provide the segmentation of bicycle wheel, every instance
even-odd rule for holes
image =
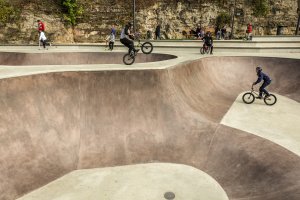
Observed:
[[[244,103],[249,104],[253,103],[255,99],[255,97],[252,93],[248,92],[244,94],[242,98]]]
[[[277,101],[277,99],[275,95],[271,94],[269,96],[264,98],[264,101],[266,105],[270,105],[270,106],[275,104]]]
[[[141,49],[144,54],[149,54],[153,51],[153,47],[152,43],[148,42],[146,42],[142,44]]]
[[[205,49],[205,53],[208,54],[209,54],[210,50],[210,48],[208,47],[206,48]]]
[[[132,65],[135,61],[135,57],[131,55],[128,53],[123,56],[123,60],[124,64],[128,65]]]

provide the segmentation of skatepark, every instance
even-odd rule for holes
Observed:
[[[170,192],[176,197],[168,199],[191,200],[226,200],[296,200],[300,198],[300,37],[262,39],[258,37],[256,42],[230,41],[219,42],[213,55],[201,55],[199,51],[200,41],[154,42],[154,52],[149,55],[138,53],[136,63],[128,67],[121,62],[126,50],[119,45],[114,52],[105,51],[104,46],[86,45],[53,46],[47,50],[38,50],[38,46],[0,46],[0,53],[0,172],[0,199],[18,199],[22,200],[55,199],[64,200],[73,199],[133,200],[144,199],[167,199],[165,193]],[[242,102],[241,95],[251,89],[251,85],[257,78],[255,69],[259,64],[272,78],[272,83],[267,89],[278,97],[278,102],[272,106],[267,106],[260,99],[249,105]]]

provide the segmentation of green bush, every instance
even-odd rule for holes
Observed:
[[[64,8],[65,12],[64,17],[64,19],[72,25],[76,25],[76,21],[81,14],[82,16],[83,10],[82,6],[78,5],[77,0],[62,0],[62,4]]]
[[[3,24],[4,24],[17,17],[17,12],[18,14],[17,10],[16,10],[5,0],[0,0],[0,23]]]
[[[269,10],[269,5],[267,0],[252,0],[253,12],[254,16],[259,17],[263,17],[267,15]]]
[[[230,24],[231,18],[231,16],[227,13],[223,12],[219,14],[216,19],[216,23],[217,27],[222,27],[227,24]]]

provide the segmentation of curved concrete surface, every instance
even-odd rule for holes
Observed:
[[[195,168],[183,165],[162,163],[153,163],[149,164],[134,165],[118,167],[97,169],[77,170],[66,175],[27,195],[17,200],[68,200],[85,200],[89,199],[118,200],[138,200],[142,199],[153,200],[164,199],[165,192],[171,192],[175,194],[176,199],[180,199],[199,200],[199,196],[203,200],[228,200],[227,195],[218,183],[207,174]]]
[[[126,54],[123,52],[64,52],[56,53],[58,52],[40,53],[30,53],[8,52],[0,52],[0,65],[12,65],[17,66],[22,65],[70,65],[93,64],[123,64],[123,56]],[[176,58],[176,56],[165,54],[152,53],[147,55],[140,52],[136,58],[135,63],[139,63],[154,62],[172,59]]]
[[[254,67],[260,63],[273,79],[270,90],[300,102],[300,60],[291,59],[244,57],[211,57],[195,61],[187,62],[166,70],[75,72],[53,73],[5,79],[0,80],[0,162],[0,199],[13,199],[48,183],[65,174],[74,170],[153,162],[167,162],[184,164],[196,167],[213,177],[222,187],[230,199],[269,200],[295,200],[300,198],[300,157],[290,151],[266,139],[220,124],[222,118],[240,93],[248,89],[255,78]]]
[[[300,122],[300,103],[292,100],[281,95],[275,94],[278,100],[278,103],[270,107],[265,105],[264,100],[256,100],[252,105],[248,105],[243,102],[242,97],[244,93],[240,94],[222,120],[221,123],[225,125],[245,131],[259,136],[270,140],[288,149],[296,154],[300,157],[300,125],[297,124]]]

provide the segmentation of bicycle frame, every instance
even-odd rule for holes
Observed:
[[[255,89],[251,88],[251,93],[258,97],[259,96],[259,92],[254,90]],[[262,97],[265,97],[266,94],[263,92],[262,95]]]
[[[259,92],[255,91],[252,87],[251,92],[251,94],[254,94],[255,96],[259,96]]]

